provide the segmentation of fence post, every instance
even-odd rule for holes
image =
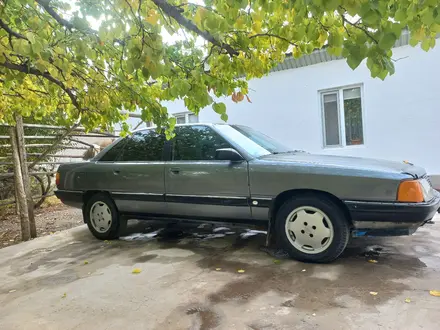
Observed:
[[[34,212],[34,204],[32,196],[31,186],[28,168],[27,163],[27,157],[25,147],[24,135],[23,120],[21,115],[16,115],[16,121],[17,143],[21,166],[22,178],[26,196],[29,220],[30,234],[32,238],[37,237],[37,233],[36,228]]]
[[[23,183],[22,176],[20,160],[19,152],[17,142],[17,136],[15,127],[10,126],[10,131],[12,152],[14,167],[14,174],[16,197],[16,202],[19,206],[19,211],[21,227],[21,236],[23,241],[26,241],[30,239],[30,234],[29,217],[27,203],[26,195]]]

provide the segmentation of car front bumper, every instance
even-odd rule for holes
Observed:
[[[431,201],[424,203],[367,202],[363,201],[345,201],[351,216],[353,227],[352,235],[356,237],[361,236],[390,236],[409,235],[415,232],[421,226],[433,218],[435,214],[440,208],[440,194],[437,194]]]

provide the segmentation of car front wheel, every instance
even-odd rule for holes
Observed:
[[[282,205],[276,216],[276,231],[282,246],[288,253],[291,257],[300,261],[325,263],[335,260],[343,251],[348,243],[350,230],[348,220],[338,205],[326,196],[314,195],[306,195],[308,196],[295,197],[289,200]]]
[[[84,209],[84,217],[89,229],[96,238],[106,240],[119,238],[120,227],[121,223],[118,211],[112,199],[107,194],[97,193],[88,200]]]

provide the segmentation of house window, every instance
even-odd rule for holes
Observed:
[[[176,118],[176,124],[196,123],[200,122],[199,121],[198,115],[193,114],[195,113],[190,112],[186,112],[184,113],[180,113],[172,114],[170,115]],[[155,127],[155,124],[152,122],[146,122],[146,128]]]
[[[193,123],[197,123],[199,122],[198,115],[193,114],[195,113],[188,112],[184,112],[186,113],[181,113],[173,114],[172,117],[173,115],[176,119],[176,123],[178,124]]]
[[[324,147],[350,146],[355,145],[360,145],[364,144],[363,122],[362,99],[360,86],[343,88],[321,92],[321,97],[323,124],[323,131]]]

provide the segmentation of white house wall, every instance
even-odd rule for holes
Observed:
[[[310,152],[327,154],[372,157],[400,161],[407,160],[425,167],[430,174],[440,174],[440,149],[438,145],[440,141],[440,46],[427,53],[418,48],[404,46],[394,49],[396,73],[383,81],[371,78],[369,71],[364,63],[354,71],[350,69],[344,60],[333,61],[296,69],[275,72],[261,79],[252,80],[249,84],[251,103],[244,101],[235,105],[230,99],[222,100],[226,103],[230,123],[249,125],[281,141],[293,149],[302,149]],[[323,136],[321,110],[319,91],[354,84],[363,84],[364,128],[365,145],[336,148],[323,148]],[[199,122],[221,122],[219,115],[207,108],[200,112]],[[170,113],[185,112],[184,103],[180,101],[166,104]]]

